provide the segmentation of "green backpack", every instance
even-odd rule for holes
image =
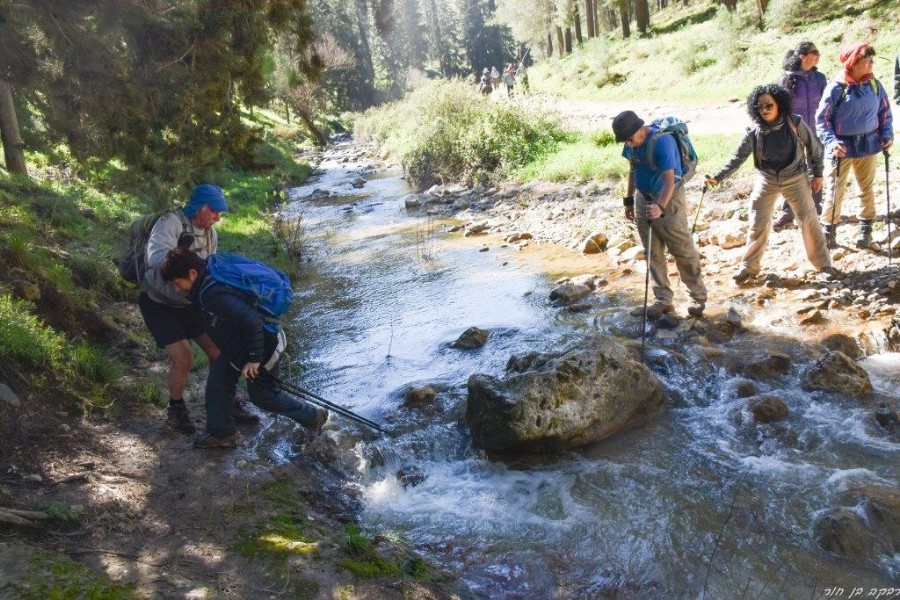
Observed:
[[[118,262],[118,268],[120,276],[131,283],[140,284],[146,269],[146,246],[153,228],[158,220],[163,216],[173,212],[178,213],[183,225],[183,232],[188,231],[188,223],[181,209],[171,209],[141,216],[130,225],[129,232],[129,241],[125,252]]]

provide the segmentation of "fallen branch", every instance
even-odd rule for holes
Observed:
[[[4,507],[0,507],[0,522],[23,526],[33,527],[38,525],[37,521],[49,519],[49,515],[43,512],[22,510]]]

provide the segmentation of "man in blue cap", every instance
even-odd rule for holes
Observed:
[[[195,341],[209,358],[210,364],[219,356],[219,350],[207,333],[207,320],[199,305],[191,303],[183,292],[178,291],[171,283],[163,280],[160,271],[168,252],[178,247],[189,248],[203,258],[215,253],[217,248],[217,233],[213,227],[229,209],[222,190],[216,185],[202,184],[195,187],[188,202],[183,208],[166,213],[159,218],[152,229],[146,245],[146,270],[143,274],[138,304],[145,323],[158,346],[165,350],[171,362],[167,382],[169,397],[167,408],[167,425],[182,433],[191,434],[196,430],[184,403],[183,394],[193,362],[193,354],[189,340]],[[258,422],[258,417],[250,412],[240,403],[235,402],[234,419],[240,423]]]

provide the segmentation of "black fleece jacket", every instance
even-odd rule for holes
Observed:
[[[203,295],[201,307],[213,317],[210,336],[221,351],[235,367],[240,369],[248,362],[263,362],[274,346],[275,336],[264,329],[264,323],[252,301],[245,293],[219,282],[214,282]],[[204,272],[195,281],[188,295],[191,302],[200,302],[199,294],[210,277]]]

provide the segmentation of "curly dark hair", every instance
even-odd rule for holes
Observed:
[[[160,270],[163,281],[169,282],[177,278],[187,278],[191,269],[197,271],[199,276],[206,272],[206,262],[199,255],[187,248],[179,247],[169,252]]]
[[[755,87],[748,96],[747,101],[747,111],[752,121],[758,125],[763,125],[765,122],[756,107],[761,96],[767,94],[772,96],[778,108],[779,118],[785,118],[792,113],[792,104],[790,94],[785,88],[779,85],[773,83]]]

